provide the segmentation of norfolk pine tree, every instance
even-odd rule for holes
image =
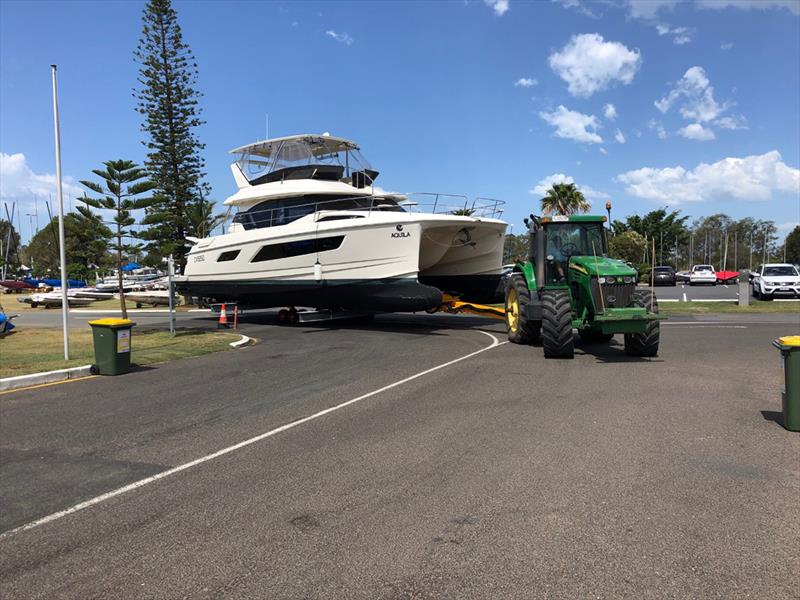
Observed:
[[[144,10],[142,35],[134,55],[140,66],[138,81],[140,85],[134,91],[138,111],[143,117],[142,131],[148,135],[144,143],[148,150],[145,165],[155,185],[154,201],[142,222],[148,228],[140,234],[148,242],[147,251],[162,256],[173,255],[183,263],[186,252],[185,238],[191,229],[190,212],[195,204],[202,204],[201,196],[210,190],[204,181],[204,161],[200,155],[203,146],[193,131],[205,122],[200,119],[199,99],[201,95],[195,88],[197,80],[197,65],[191,50],[183,41],[180,26],[170,0],[149,0]]]
[[[99,184],[91,181],[81,180],[80,183],[102,197],[100,198],[90,198],[85,194],[78,199],[90,207],[115,211],[114,221],[116,228],[114,235],[116,242],[110,246],[116,253],[116,258],[122,318],[127,319],[127,312],[123,287],[123,253],[128,254],[138,249],[137,245],[123,243],[123,237],[134,237],[138,235],[128,228],[135,224],[135,218],[131,215],[131,211],[149,208],[155,202],[155,198],[135,198],[154,189],[154,183],[146,178],[147,172],[130,160],[105,161],[105,170],[96,169],[91,171],[105,182],[105,189]]]

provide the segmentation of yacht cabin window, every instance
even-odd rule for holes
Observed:
[[[258,204],[246,211],[239,212],[234,218],[234,222],[239,223],[247,230],[275,226],[285,225],[305,216],[319,211],[374,210],[404,212],[403,208],[392,198],[367,196],[360,197],[327,195],[306,195],[297,197],[269,200]]]

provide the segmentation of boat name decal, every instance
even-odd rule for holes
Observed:
[[[403,224],[396,224],[396,232],[391,233],[391,238],[406,238],[411,237],[411,233],[403,231]]]
[[[196,262],[204,262],[205,259],[204,255],[197,255],[193,257],[193,261]]]

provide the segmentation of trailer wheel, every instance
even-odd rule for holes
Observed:
[[[624,345],[626,354],[633,356],[652,357],[656,356],[658,353],[660,338],[660,326],[658,321],[648,321],[644,333],[624,334]],[[659,310],[657,300],[650,290],[637,290],[633,295],[633,306],[649,309],[652,302],[652,311],[658,314]]]
[[[509,279],[506,286],[505,303],[505,320],[508,338],[512,343],[523,344],[530,344],[538,341],[541,327],[540,322],[529,321],[527,315],[527,307],[530,302],[530,291],[524,278],[518,274],[514,274]]]
[[[545,358],[574,358],[574,345],[572,327],[572,309],[568,292],[562,291],[547,291],[542,293],[542,324],[541,337]]]

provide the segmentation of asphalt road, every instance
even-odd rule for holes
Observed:
[[[798,515],[800,437],[777,424],[782,371],[771,339],[800,330],[797,315],[769,315],[744,320],[731,316],[673,319],[663,325],[661,356],[653,360],[626,358],[620,345],[581,347],[574,361],[544,361],[540,348],[493,344],[490,334],[502,341],[501,324],[479,318],[442,316],[379,316],[373,324],[286,328],[266,316],[243,326],[261,342],[250,348],[170,363],[117,378],[98,378],[0,396],[0,531],[0,593],[3,598],[665,598],[708,597],[796,598],[800,531]],[[23,531],[13,529],[89,500],[90,506]],[[135,488],[103,500],[101,495],[130,484]],[[237,449],[232,445],[268,434]]]

